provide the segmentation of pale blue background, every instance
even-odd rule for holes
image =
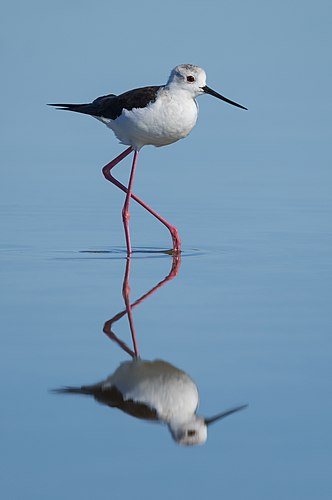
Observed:
[[[1,228],[2,319],[1,334],[1,498],[11,499],[192,498],[214,498],[266,500],[331,499],[331,317],[331,220],[332,214],[331,191],[331,3],[326,1],[122,2],[57,1],[6,2],[1,12]],[[83,398],[51,396],[49,388],[94,382],[110,374],[126,356],[102,334],[103,322],[122,309],[121,287],[125,263],[121,211],[123,196],[101,176],[101,167],[122,150],[106,127],[87,117],[56,111],[45,106],[46,102],[83,102],[110,92],[118,93],[140,85],[164,83],[174,65],[185,62],[195,63],[206,69],[209,86],[250,109],[246,113],[207,96],[199,99],[200,113],[198,125],[188,138],[168,148],[141,150],[134,190],[179,228],[184,252],[179,276],[134,311],[142,357],[164,359],[187,371],[198,384],[201,395],[200,413],[210,415],[236,404],[249,402],[249,409],[212,427],[206,446],[184,450],[173,443],[166,429],[136,420]],[[132,262],[132,299],[136,299],[168,274],[172,260],[167,255],[137,253]],[[169,234],[133,204],[131,223],[134,248],[169,248]],[[118,178],[126,181],[130,162],[117,169]],[[115,330],[129,342],[125,319]],[[83,250],[115,250],[112,254],[79,253]]]

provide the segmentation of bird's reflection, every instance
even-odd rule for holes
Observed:
[[[100,403],[119,409],[128,414],[141,419],[160,422],[167,425],[175,442],[184,445],[191,445],[202,444],[206,441],[208,425],[221,419],[246,407],[246,405],[238,406],[225,411],[210,418],[204,418],[196,414],[199,401],[198,388],[188,374],[163,360],[148,361],[140,358],[132,313],[132,309],[141,303],[158,289],[176,276],[180,265],[180,256],[174,255],[172,263],[172,267],[168,275],[149,291],[134,302],[130,304],[130,288],[129,283],[131,262],[128,257],[123,285],[123,295],[125,303],[125,309],[117,314],[109,320],[105,322],[103,330],[111,340],[115,341],[132,359],[121,363],[114,373],[101,382],[90,385],[84,385],[80,387],[64,387],[54,392],[65,394],[79,394],[92,396]],[[113,329],[115,323],[126,314],[128,316],[133,345],[133,349],[117,337]]]

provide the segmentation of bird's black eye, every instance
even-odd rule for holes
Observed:
[[[190,437],[192,437],[196,435],[196,431],[194,430],[188,430],[187,432],[187,436]]]
[[[195,78],[193,76],[189,75],[188,77],[187,75],[187,81],[190,82],[194,82],[195,80]]]

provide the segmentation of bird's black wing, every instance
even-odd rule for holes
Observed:
[[[59,109],[77,112],[97,117],[109,118],[114,120],[121,115],[123,109],[130,110],[134,108],[144,108],[150,103],[155,101],[159,90],[162,86],[149,86],[128,91],[118,96],[111,94],[99,97],[91,103],[85,104],[49,104],[50,106],[54,106]]]

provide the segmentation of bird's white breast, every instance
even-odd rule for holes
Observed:
[[[163,87],[159,92],[156,100],[144,108],[133,108],[131,111],[124,109],[119,117],[114,120],[106,119],[101,119],[110,128],[111,128],[121,143],[132,146],[137,150],[146,145],[153,145],[158,147],[170,144],[179,140],[187,136],[195,125],[197,120],[198,110],[197,104],[193,97],[185,92],[173,92]]]

